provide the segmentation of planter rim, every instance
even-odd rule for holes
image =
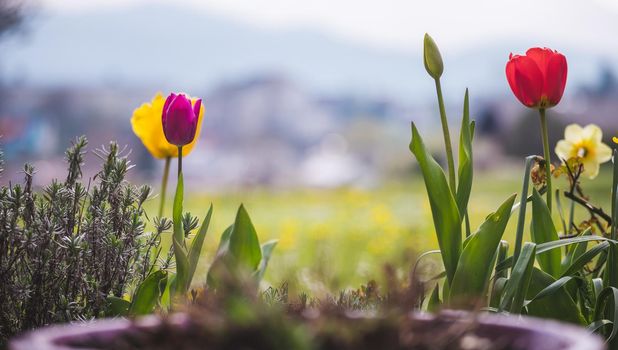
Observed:
[[[443,310],[438,315],[446,321],[451,321],[460,320],[467,318],[481,325],[492,326],[500,330],[517,330],[541,337],[546,337],[548,336],[566,341],[568,345],[562,350],[599,350],[606,349],[605,343],[602,338],[582,327],[549,319],[543,319],[534,317],[514,315],[502,315],[483,313],[479,313],[475,315],[467,311],[457,310]],[[420,312],[413,312],[413,318],[430,321],[436,319],[436,315]]]
[[[493,328],[497,331],[513,331],[530,334],[532,337],[560,339],[567,344],[559,350],[605,350],[605,345],[601,338],[580,327],[555,321],[523,316],[494,315],[481,313],[475,314],[466,311],[454,310],[445,310],[436,315],[420,312],[413,312],[409,314],[412,319],[429,322],[439,320],[443,322],[463,321],[467,319],[479,325]],[[157,326],[160,322],[160,318],[155,314],[132,320],[120,318],[112,319],[104,319],[91,322],[51,326],[28,332],[10,342],[9,350],[87,350],[87,348],[78,348],[67,345],[68,340],[93,335],[103,336],[107,334],[114,335],[125,330],[130,326],[135,326],[139,328],[151,328]],[[181,325],[189,321],[188,314],[178,313],[169,316],[167,321],[173,324]]]

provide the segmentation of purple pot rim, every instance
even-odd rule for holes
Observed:
[[[560,350],[605,350],[605,345],[601,338],[580,327],[555,321],[524,316],[515,316],[488,314],[478,314],[474,315],[470,312],[457,310],[445,310],[439,313],[440,321],[447,322],[469,319],[481,326],[493,327],[506,332],[519,332],[538,337],[552,337],[566,342],[566,346]],[[142,328],[150,328],[160,324],[160,318],[154,314],[133,320],[121,318],[96,320],[91,322],[55,325],[28,332],[10,342],[9,350],[27,350],[31,349],[44,350],[87,350],[84,348],[77,348],[66,344],[68,340],[91,335],[113,335],[126,330],[133,325]],[[415,320],[430,322],[437,320],[436,315],[420,312],[411,312],[410,317]],[[189,319],[187,314],[179,313],[170,316],[166,321],[179,325],[186,323]]]

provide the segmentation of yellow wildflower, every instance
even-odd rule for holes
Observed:
[[[178,157],[178,152],[177,146],[169,143],[164,135],[162,123],[162,112],[165,99],[161,93],[157,93],[151,102],[144,103],[134,111],[131,120],[132,128],[134,132],[141,140],[153,157],[157,158]],[[204,113],[205,109],[202,103],[197,127],[196,136],[192,142],[183,147],[183,156],[187,156],[193,148],[199,137]],[[191,98],[193,104],[196,100]]]
[[[590,179],[594,178],[598,175],[600,164],[610,161],[612,154],[611,148],[602,142],[602,130],[596,125],[592,124],[588,125],[583,128],[579,125],[575,124],[570,124],[565,129],[565,138],[557,143],[555,150],[556,154],[563,160],[567,160],[573,157],[579,157],[582,161],[584,168],[584,175],[587,175]]]

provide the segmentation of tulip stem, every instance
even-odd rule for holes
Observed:
[[[435,83],[439,107],[442,127],[446,151],[447,160],[449,177],[449,185],[454,196],[456,189],[456,181],[454,163],[453,153],[448,125],[448,122],[445,110],[444,103],[440,81],[439,77],[438,79],[434,79]]]
[[[170,165],[171,161],[171,157],[169,157],[169,156],[165,158],[165,163],[163,175],[162,180],[160,192],[161,191],[160,197],[161,196],[158,216],[159,216],[160,219],[162,217],[165,205],[166,193],[167,186],[169,174]]]
[[[178,176],[179,178],[182,172],[182,146],[178,146]]]
[[[545,164],[546,176],[547,190],[546,195],[546,199],[547,205],[551,215],[552,209],[552,189],[551,158],[549,146],[548,133],[545,108],[539,109],[541,126],[542,132],[543,145]]]

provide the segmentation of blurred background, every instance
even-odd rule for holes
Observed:
[[[21,181],[23,162],[35,164],[39,186],[65,174],[64,151],[75,136],[87,135],[91,149],[115,140],[126,146],[135,165],[131,180],[158,186],[163,164],[152,158],[131,130],[130,121],[133,110],[159,92],[183,91],[204,99],[206,114],[200,141],[185,163],[186,180],[192,185],[189,209],[200,216],[212,200],[220,215],[215,221],[215,230],[223,230],[240,202],[246,202],[261,237],[281,239],[268,280],[292,280],[310,288],[344,288],[376,276],[383,262],[408,263],[411,252],[436,247],[425,191],[408,147],[411,121],[416,122],[439,160],[444,158],[434,84],[423,69],[422,38],[427,31],[439,44],[446,67],[442,79],[452,135],[456,140],[465,87],[470,89],[472,114],[477,123],[475,138],[476,183],[471,218],[475,226],[510,193],[518,191],[524,155],[542,153],[537,115],[523,107],[511,94],[503,71],[510,52],[523,53],[531,46],[549,46],[567,55],[570,74],[562,104],[549,111],[551,144],[561,138],[565,124],[600,124],[607,142],[618,133],[618,3],[613,0],[524,0],[509,4],[490,0],[434,1],[385,0],[381,1],[335,0],[292,1],[274,0],[191,0],[175,1],[139,0],[0,0],[0,143],[5,153],[6,169],[0,182]],[[84,176],[92,176],[99,168],[99,160],[89,155]],[[215,247],[219,233],[210,236],[209,247]]]

